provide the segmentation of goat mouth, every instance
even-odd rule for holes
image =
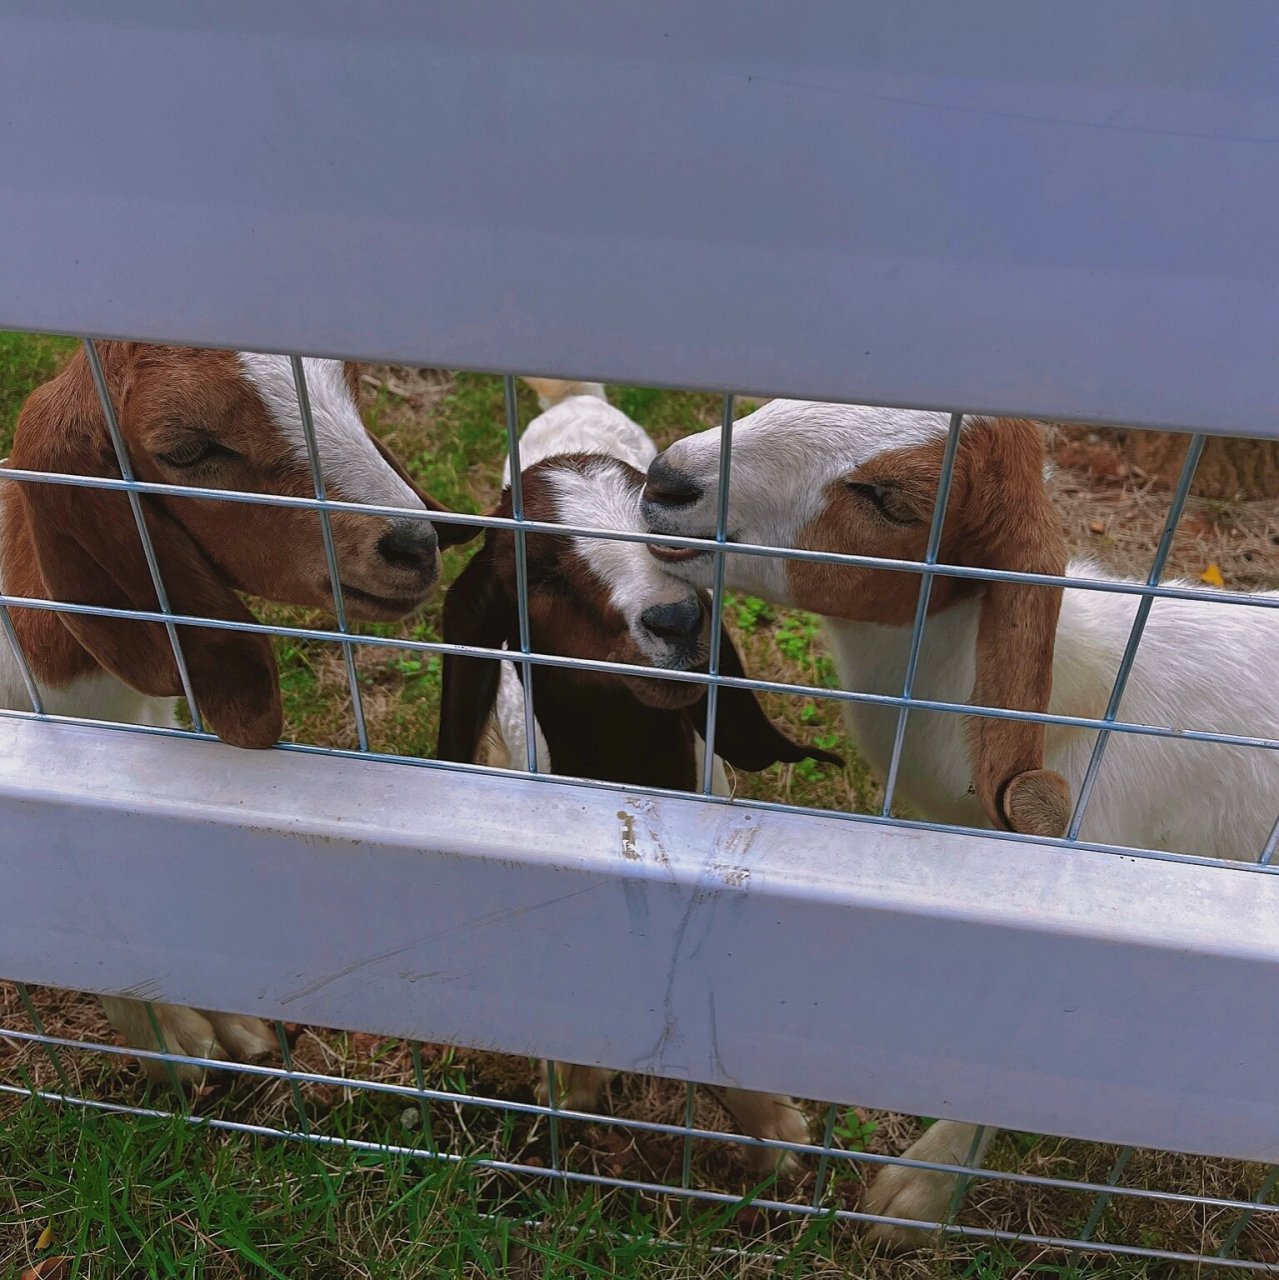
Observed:
[[[673,547],[654,544],[647,544],[647,548],[651,556],[662,562],[669,563],[681,563],[691,561],[710,554],[709,550],[693,547]]]
[[[694,645],[671,651],[653,664],[656,670],[705,673],[708,667],[709,655],[709,642],[703,638]],[[686,682],[666,681],[662,683],[677,686]]]
[[[639,677],[627,677],[633,694],[642,704],[657,710],[677,710],[689,706],[703,696],[703,686],[699,683]],[[686,670],[689,668],[666,668],[676,670]]]
[[[343,581],[341,585],[344,599],[354,604],[371,607],[381,612],[399,616],[409,613],[421,606],[426,595],[402,597],[381,596],[359,589]]]

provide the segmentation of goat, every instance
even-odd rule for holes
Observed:
[[[287,357],[113,342],[98,344],[106,381],[135,474],[141,481],[299,496],[314,496],[300,413]],[[172,609],[181,614],[252,623],[239,592],[297,605],[329,607],[333,596],[316,512],[217,499],[143,496],[145,519]],[[7,595],[153,612],[159,605],[126,493],[45,482],[0,485],[0,587]],[[163,624],[14,607],[13,625],[47,712],[106,721],[173,726],[181,679]],[[266,635],[185,625],[176,628],[199,712],[222,740],[241,747],[265,748],[279,740],[283,719],[275,657]],[[454,536],[422,520],[333,513],[331,522],[347,609],[354,619],[392,620],[418,608],[439,576],[438,542]],[[333,360],[305,360],[318,451],[332,498],[420,510],[444,510],[417,488],[389,452],[365,429],[357,407],[358,376],[354,366]],[[121,474],[84,350],[30,396],[21,411],[8,467],[116,479]],[[137,1001],[104,997],[106,1017],[130,1046],[239,1061],[272,1052],[275,1038],[261,1019],[158,1004],[159,1037]],[[0,643],[0,707],[21,708],[29,702],[17,655]],[[196,1084],[200,1068],[178,1066],[179,1078]],[[148,1073],[161,1080],[164,1064],[147,1060]]]
[[[643,544],[530,532],[527,537],[528,609],[532,646],[542,652],[678,670],[706,669],[711,611],[704,595],[671,577],[649,556]],[[540,665],[532,667],[538,766],[549,773],[696,791],[701,784],[706,693],[700,684]],[[644,469],[657,451],[645,432],[606,401],[602,385],[532,381],[546,411],[529,425],[520,442],[525,513],[538,521],[642,532],[638,508]],[[521,677],[513,663],[445,655],[438,758],[520,769],[527,762]],[[513,532],[494,528],[445,597],[444,639],[451,643],[500,648],[519,644]],[[829,753],[791,743],[769,722],[752,692],[724,686],[719,693],[713,783],[716,794],[730,794],[722,758],[747,771],[808,757],[843,763]],[[808,1139],[807,1121],[789,1098],[726,1088],[722,1099],[747,1134],[800,1143]],[[612,1072],[592,1067],[557,1067],[563,1106],[594,1111]],[[721,632],[721,672],[743,676],[742,662],[726,629]],[[494,514],[510,517],[511,503],[507,487]],[[766,1149],[760,1153],[771,1164],[777,1156]]]
[[[778,400],[735,423],[728,515],[732,540],[740,542],[922,561],[933,515],[947,430],[944,414]],[[1104,715],[1138,604],[1134,595],[936,576],[913,688],[918,698],[1096,718]],[[1234,859],[1256,859],[1279,809],[1279,754],[1244,747],[1116,733],[1111,738],[1079,836],[1087,840]],[[901,756],[898,796],[933,821],[1063,835],[1098,734],[1091,729],[912,710]],[[1120,720],[1279,738],[1279,617],[1272,610],[1165,598],[1154,601],[1118,713]],[[1025,420],[969,418],[962,425],[939,556],[942,563],[1115,581],[1084,560],[1069,561],[1060,520],[1046,490],[1044,440],[1036,425]],[[823,614],[844,689],[900,696],[919,587],[918,574],[736,554],[726,557],[726,585]],[[643,503],[644,519],[655,534],[713,537],[720,433],[709,431],[678,441],[650,465]],[[889,1166],[879,1176],[862,1208],[891,1216],[935,1221],[945,1211],[955,1180],[941,1173]],[[881,776],[889,768],[897,709],[845,703],[850,737]],[[973,1126],[942,1120],[905,1153],[915,1159],[962,1164],[975,1139]],[[654,546],[653,553],[665,567],[696,586],[711,579],[708,553]],[[881,1239],[906,1245],[911,1233],[881,1227]]]

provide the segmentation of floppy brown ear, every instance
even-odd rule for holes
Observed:
[[[71,603],[156,611],[159,604],[126,494],[51,484],[23,485],[22,495],[45,588],[52,599]],[[264,748],[279,740],[283,719],[275,658],[267,636],[186,625],[176,629],[201,714],[216,735],[234,746]],[[176,661],[163,624],[59,613],[60,621],[101,666],[140,692],[155,696],[177,696],[183,692]],[[178,613],[251,623],[256,621],[180,524],[153,501],[142,498],[148,528],[172,609]],[[102,453],[99,470],[84,466],[84,459],[23,456],[23,467],[112,476],[119,473]]]
[[[475,762],[481,739],[495,703],[500,673],[499,660],[467,657],[445,653],[442,665],[442,696],[436,759],[467,763]],[[443,637],[446,643],[499,648],[519,630],[514,609],[493,569],[490,544],[486,541],[446,593],[443,615]]]
[[[386,444],[370,431],[369,435],[378,451],[387,463],[422,502],[428,511],[449,512],[447,508],[432,497],[416,483]],[[466,543],[481,531],[480,527],[447,523],[432,523],[440,548]]]
[[[776,762],[794,763],[807,758],[843,766],[843,759],[833,753],[795,743],[778,730],[768,718],[753,691],[730,686],[720,686],[717,700],[715,753],[736,767],[749,771],[764,770]],[[727,628],[722,627],[719,668],[722,675],[743,679],[746,674],[740,655],[736,649]],[[705,738],[707,699],[705,695],[688,709],[695,727]]]
[[[1066,572],[1066,548],[1061,523],[1043,484],[1044,438],[1033,424],[1018,419],[969,423],[962,442],[971,449],[970,538],[981,550],[983,567],[1057,575]],[[1061,588],[999,582],[986,584],[980,610],[973,704],[1041,713],[1047,710],[1051,693],[1055,637],[1062,596]],[[976,793],[989,819],[999,828],[1043,836],[1064,834],[1072,810],[1069,784],[1059,775],[1044,768],[1044,725],[973,716],[968,727]]]

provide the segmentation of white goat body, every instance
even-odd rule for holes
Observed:
[[[1079,835],[1084,840],[1233,859],[1255,860],[1279,811],[1279,751],[1121,732],[1111,733]],[[1279,739],[1279,612],[1269,607],[1161,598],[1153,602],[1117,714],[1123,723]],[[1053,660],[1049,714],[1103,718],[1138,607],[1137,595],[1070,588],[1064,590]],[[930,820],[974,826],[988,825],[971,787],[965,718],[944,712],[911,711],[899,774],[898,795]],[[974,687],[979,603],[969,599],[927,618],[913,690],[918,698],[965,703]],[[903,688],[909,633],[907,628],[829,618],[825,620],[843,688],[897,696]],[[1097,738],[1092,728],[1048,726],[1043,765],[1063,775],[1077,797]],[[850,735],[881,777],[889,765],[897,711],[849,702],[846,712]],[[1121,583],[1083,559],[1068,564],[1069,576]]]

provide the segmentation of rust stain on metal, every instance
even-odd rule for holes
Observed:
[[[617,816],[621,823],[621,851],[623,856],[629,860],[639,860],[641,856],[638,850],[635,838],[635,827],[633,815],[624,810],[617,810]]]

